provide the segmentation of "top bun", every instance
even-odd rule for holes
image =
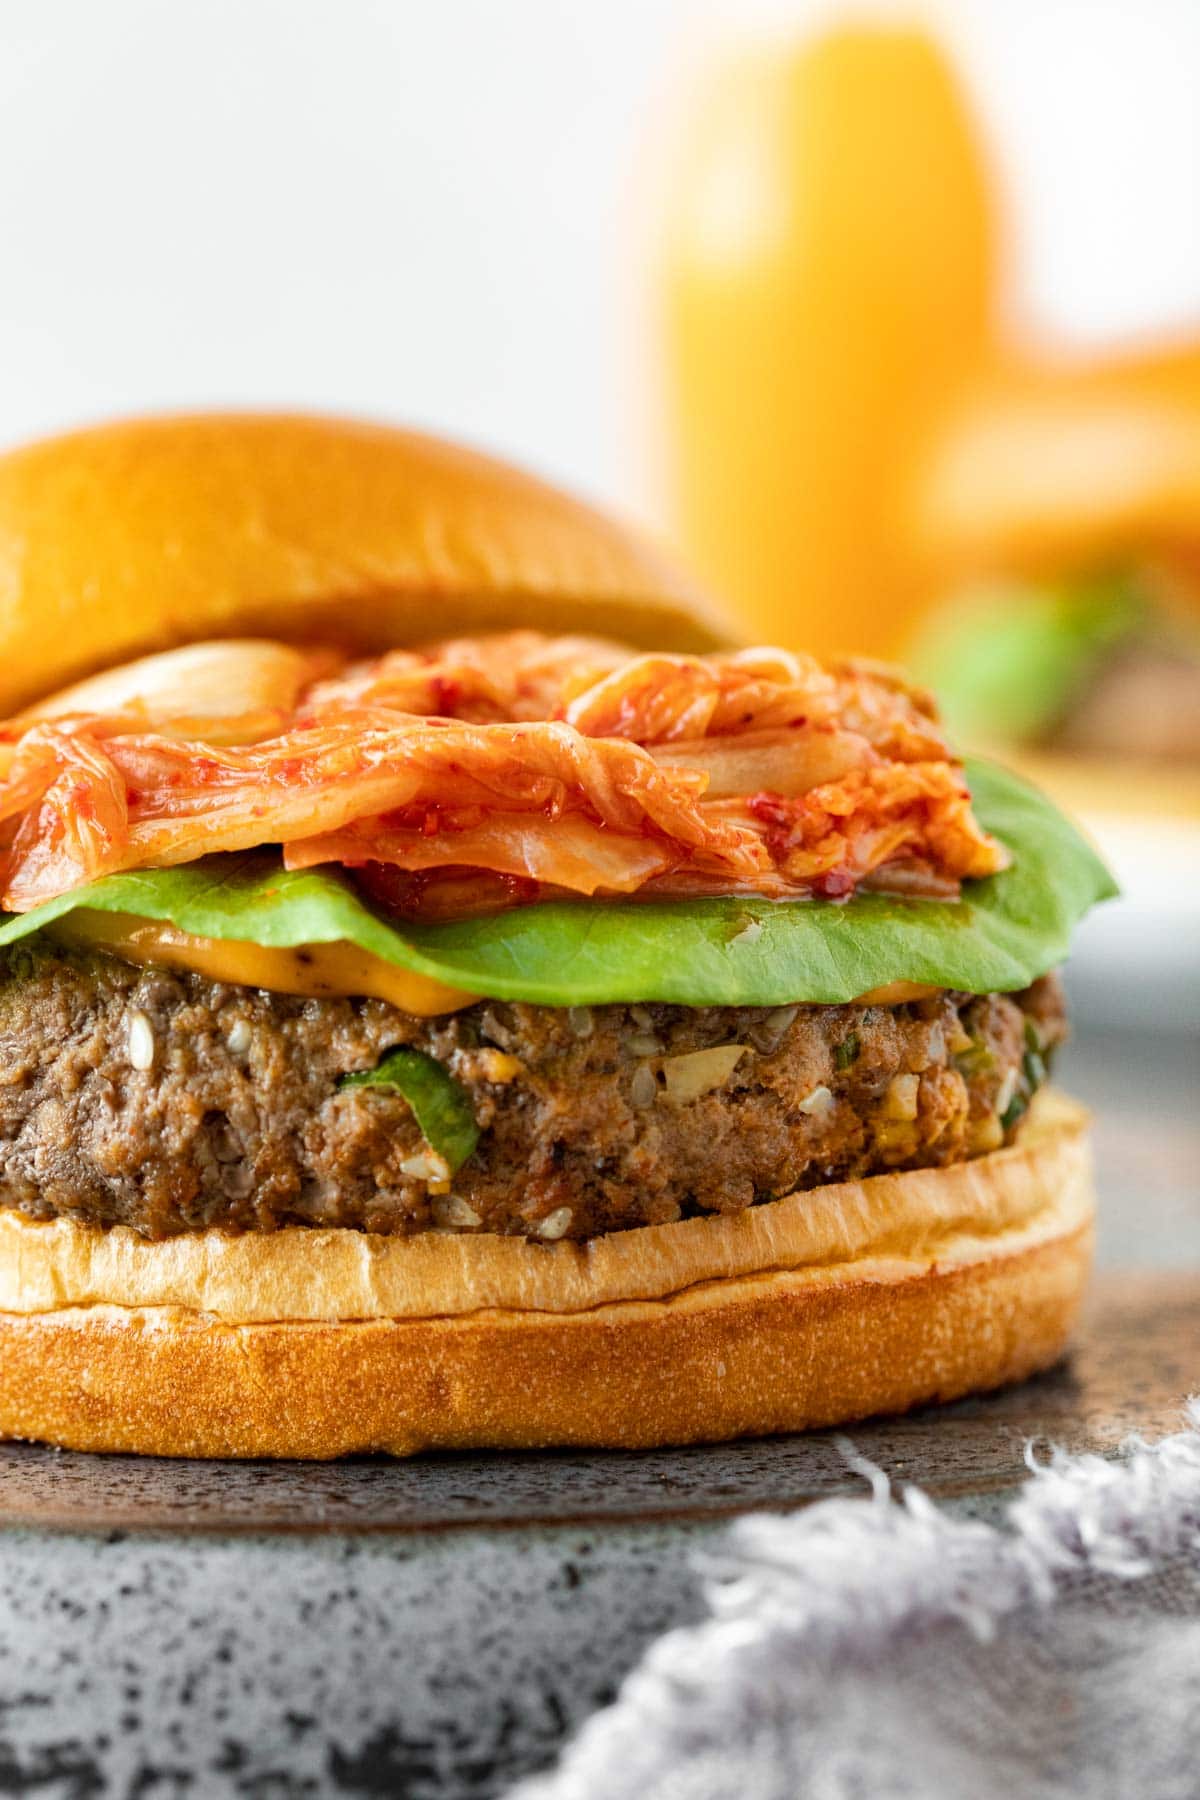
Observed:
[[[1180,352],[1138,364],[1004,372],[965,399],[943,426],[918,470],[910,498],[909,527],[922,559],[942,569],[1014,569],[1042,573],[1150,556],[1194,555],[1200,545],[1200,354]]]
[[[728,634],[690,586],[648,546],[590,507],[496,460],[428,436],[359,422],[301,415],[213,415],[128,421],[47,440],[0,456],[0,717],[92,671],[174,645],[211,637],[259,634],[379,650],[440,636],[517,626],[611,636],[645,648],[706,651],[728,642]]]

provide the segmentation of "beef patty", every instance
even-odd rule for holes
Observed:
[[[376,999],[299,999],[64,949],[37,938],[0,957],[0,1202],[41,1220],[63,1214],[160,1238],[191,1229],[268,1230],[290,1223],[408,1234],[432,1228],[574,1238],[701,1213],[731,1212],[794,1189],[884,1170],[946,1165],[995,1147],[1011,1134],[1065,1027],[1059,983],[1048,977],[1021,994],[974,997],[950,992],[907,1005],[688,1008],[656,1004],[563,1009],[485,1001],[438,1020],[417,1020]],[[404,1098],[384,1089],[337,1087],[342,1074],[373,1068],[386,1049],[408,1044],[437,1059],[467,1090],[482,1135],[449,1187],[403,1166],[424,1163],[421,1133]],[[743,1054],[680,1065],[672,1059],[719,1046],[740,1046]]]

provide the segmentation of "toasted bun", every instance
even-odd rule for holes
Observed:
[[[437,1234],[407,1240],[299,1229],[229,1239],[213,1231],[156,1245],[72,1223],[32,1224],[7,1211],[0,1216],[0,1434],[95,1450],[205,1456],[324,1458],[376,1449],[401,1454],[432,1448],[664,1445],[822,1426],[1002,1385],[1051,1364],[1065,1347],[1091,1262],[1092,1192],[1085,1115],[1069,1101],[1047,1094],[1034,1105],[1017,1144],[967,1164],[827,1186],[731,1215],[616,1233],[583,1246]]]
[[[324,638],[375,651],[436,636],[517,625],[611,636],[643,647],[706,651],[727,640],[724,630],[694,592],[654,551],[595,510],[500,462],[427,436],[364,423],[286,415],[213,415],[136,421],[73,433],[0,457],[0,717],[89,672],[147,652],[209,637],[263,634],[298,639]]]
[[[936,572],[1015,570],[1042,572],[1101,567],[1132,556],[1141,560],[1194,554],[1200,541],[1200,355],[1192,352],[1148,360],[1144,364],[1002,372],[950,414],[916,471],[908,517],[911,539],[925,567]]]

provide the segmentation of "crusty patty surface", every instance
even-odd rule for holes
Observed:
[[[949,993],[906,1005],[694,1009],[656,1004],[562,1009],[484,1001],[443,1019],[417,1020],[376,999],[304,999],[215,983],[198,975],[140,967],[33,939],[0,957],[0,1202],[39,1219],[65,1214],[159,1238],[194,1229],[267,1230],[294,1223],[406,1234],[432,1228],[574,1238],[701,1213],[731,1212],[794,1189],[883,1170],[945,1165],[992,1148],[1009,1136],[1065,1027],[1060,985],[1048,977],[1021,994],[978,997]],[[438,1059],[467,1090],[482,1136],[448,1188],[403,1168],[426,1148],[406,1100],[392,1091],[337,1087],[342,1074],[367,1069],[393,1046],[411,1045]],[[744,1047],[732,1070],[712,1091],[681,1099],[680,1068],[695,1085],[698,1065],[673,1065],[672,1058],[731,1044]]]

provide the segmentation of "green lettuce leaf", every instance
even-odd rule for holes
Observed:
[[[929,619],[908,657],[915,675],[937,693],[946,722],[959,738],[975,742],[1036,742],[1052,733],[1108,654],[1121,643],[1147,630],[1149,609],[1134,577],[1119,574],[1075,578],[1042,585],[1005,581],[957,595]]]
[[[978,818],[1010,848],[1014,865],[996,876],[968,884],[958,903],[859,894],[846,903],[725,900],[540,904],[452,924],[390,924],[371,911],[343,876],[325,869],[286,873],[271,855],[218,857],[184,867],[111,876],[0,924],[0,946],[23,937],[80,906],[170,921],[189,933],[281,947],[346,939],[396,964],[483,996],[558,1005],[661,1000],[690,1006],[843,1002],[895,980],[912,980],[979,993],[1020,989],[1064,959],[1073,927],[1092,904],[1116,892],[1112,878],[1090,846],[1046,798],[1014,773],[977,761],[967,766]]]
[[[387,1052],[375,1069],[342,1076],[339,1088],[373,1088],[397,1092],[407,1101],[427,1144],[446,1161],[452,1175],[474,1151],[480,1134],[467,1093],[439,1062],[422,1052],[403,1046]]]

